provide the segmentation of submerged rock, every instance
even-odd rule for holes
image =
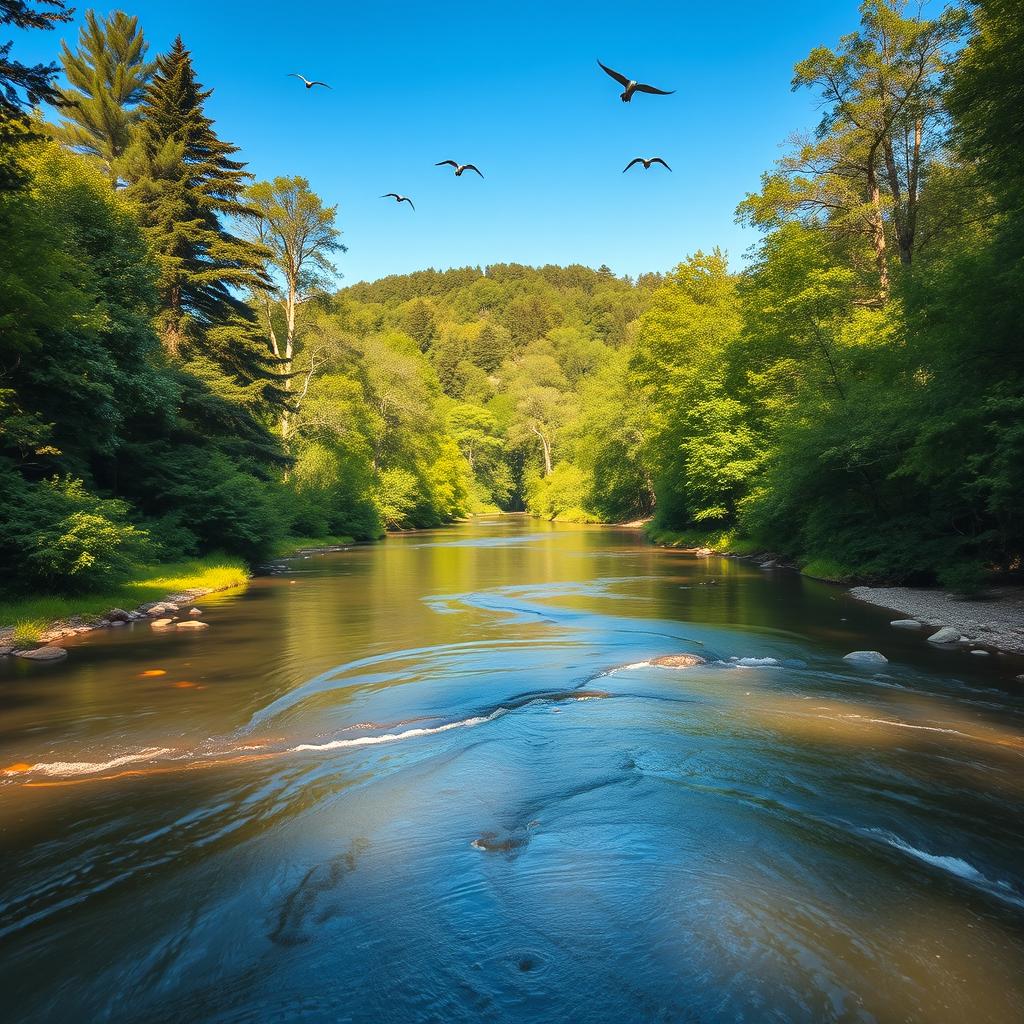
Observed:
[[[210,627],[207,623],[195,620],[191,620],[189,621],[183,621],[175,623],[175,627],[180,630],[203,630]]]
[[[698,655],[690,653],[683,653],[681,654],[669,655],[651,659],[650,664],[653,666],[669,668],[687,668],[699,665],[706,664],[706,659]]]
[[[875,664],[885,664],[889,661],[884,655],[877,651],[865,651],[853,651],[844,656],[844,660],[850,661],[855,663],[868,665]]]
[[[34,649],[14,651],[15,656],[29,660],[44,661],[53,661],[65,658],[68,654],[66,649],[54,646],[46,646]]]
[[[927,638],[929,642],[936,644],[953,644],[958,643],[961,639],[961,634],[955,627],[947,626],[942,628]]]
[[[918,621],[914,619],[898,619],[890,622],[890,626],[903,629],[911,629],[916,630],[921,628],[922,624]]]
[[[163,629],[169,627],[173,622],[173,620],[169,618],[158,618],[150,623],[152,629]]]

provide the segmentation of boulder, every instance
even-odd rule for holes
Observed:
[[[194,607],[189,610],[188,615],[191,617],[200,617],[204,613],[199,609]]]
[[[12,646],[0,646],[0,657],[8,656],[14,653],[15,648]]]
[[[663,656],[651,659],[650,664],[654,666],[669,668],[687,668],[701,665],[706,663],[706,659],[698,655],[690,653],[682,653],[673,655]]]
[[[176,622],[175,626],[177,629],[188,630],[201,630],[209,628],[208,624],[204,622],[195,620]]]
[[[929,642],[936,644],[953,644],[958,643],[961,639],[961,635],[958,630],[949,626],[942,628],[927,638]]]
[[[142,606],[145,610],[146,615],[153,617],[159,617],[165,614],[165,612],[169,610],[165,604],[161,603],[157,603],[147,606]]]
[[[922,624],[914,619],[898,619],[890,622],[890,626],[897,628],[917,630],[921,628]]]
[[[155,620],[150,623],[152,629],[163,629],[172,626],[173,620],[169,618],[160,618]]]
[[[885,664],[889,661],[884,655],[877,651],[868,651],[853,651],[844,656],[844,660],[850,661],[858,664],[869,665],[878,665]]]
[[[119,608],[112,608],[106,613],[105,618],[112,622],[127,622],[130,618],[130,613],[126,610]]]
[[[54,646],[44,646],[30,650],[22,650],[14,652],[15,656],[26,659],[45,662],[58,660],[67,657],[68,653],[66,649]]]

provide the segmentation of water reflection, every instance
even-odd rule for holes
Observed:
[[[1024,875],[1021,868],[1024,732],[1020,699],[1007,685],[1015,665],[980,668],[973,659],[931,651],[837,589],[723,559],[698,560],[644,546],[633,533],[501,519],[294,563],[294,573],[204,605],[211,630],[190,638],[137,629],[82,637],[61,670],[0,667],[0,827],[7,868],[0,880],[0,980],[10,1020],[512,1020],[1004,1021],[1024,1019]],[[841,656],[852,648],[880,648],[891,658],[882,672],[851,667]],[[655,657],[695,652],[708,662],[675,669],[650,664]]]

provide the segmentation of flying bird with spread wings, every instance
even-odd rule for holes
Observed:
[[[291,73],[286,77],[295,77],[301,80],[305,84],[305,88],[309,90],[316,86],[321,86],[330,89],[333,87],[322,81],[311,81],[305,78],[303,75],[295,73]]]
[[[611,77],[624,87],[624,92],[619,96],[623,103],[630,102],[635,92],[640,92],[658,95],[672,95],[675,90],[667,91],[630,79],[606,66],[598,60],[599,66]]]
[[[624,173],[638,163],[642,164],[645,170],[649,170],[652,164],[656,163],[664,166],[667,170],[671,171],[672,169],[661,157],[652,157],[648,158],[640,157],[636,157],[626,165],[622,173]]]
[[[415,210],[415,207],[411,199],[405,196],[395,193],[388,193],[381,196],[381,198],[393,198],[397,203],[406,202]]]
[[[452,166],[456,177],[461,176],[465,170],[471,170],[475,172],[483,178],[482,172],[474,164],[460,164],[453,160],[445,160],[435,164],[435,166],[443,166],[448,165]]]

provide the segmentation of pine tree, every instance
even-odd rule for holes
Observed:
[[[0,44],[0,192],[16,188],[24,184],[24,176],[18,167],[14,152],[17,146],[36,137],[24,108],[43,102],[54,102],[59,98],[52,81],[58,70],[55,64],[26,65],[12,58],[13,40]],[[64,11],[64,0],[41,0],[41,6],[54,10],[38,10],[39,3],[22,0],[0,0],[0,26],[12,25],[18,29],[53,29],[56,24],[70,19],[72,12]]]
[[[161,304],[156,324],[167,351],[184,359],[215,363],[255,401],[276,396],[271,383],[276,365],[259,334],[256,317],[241,296],[273,286],[263,269],[271,254],[257,244],[234,235],[226,225],[230,218],[255,216],[242,197],[248,178],[244,164],[232,158],[238,148],[218,138],[203,106],[212,93],[197,82],[190,55],[179,37],[168,54],[160,56],[141,105],[138,134],[122,165],[159,268],[158,290]]]
[[[65,120],[55,131],[56,137],[74,150],[98,159],[107,175],[116,182],[118,162],[129,146],[147,84],[155,68],[155,62],[146,61],[148,46],[138,25],[138,18],[117,10],[103,20],[90,10],[80,31],[77,52],[62,43],[61,63],[71,88],[60,89]]]

